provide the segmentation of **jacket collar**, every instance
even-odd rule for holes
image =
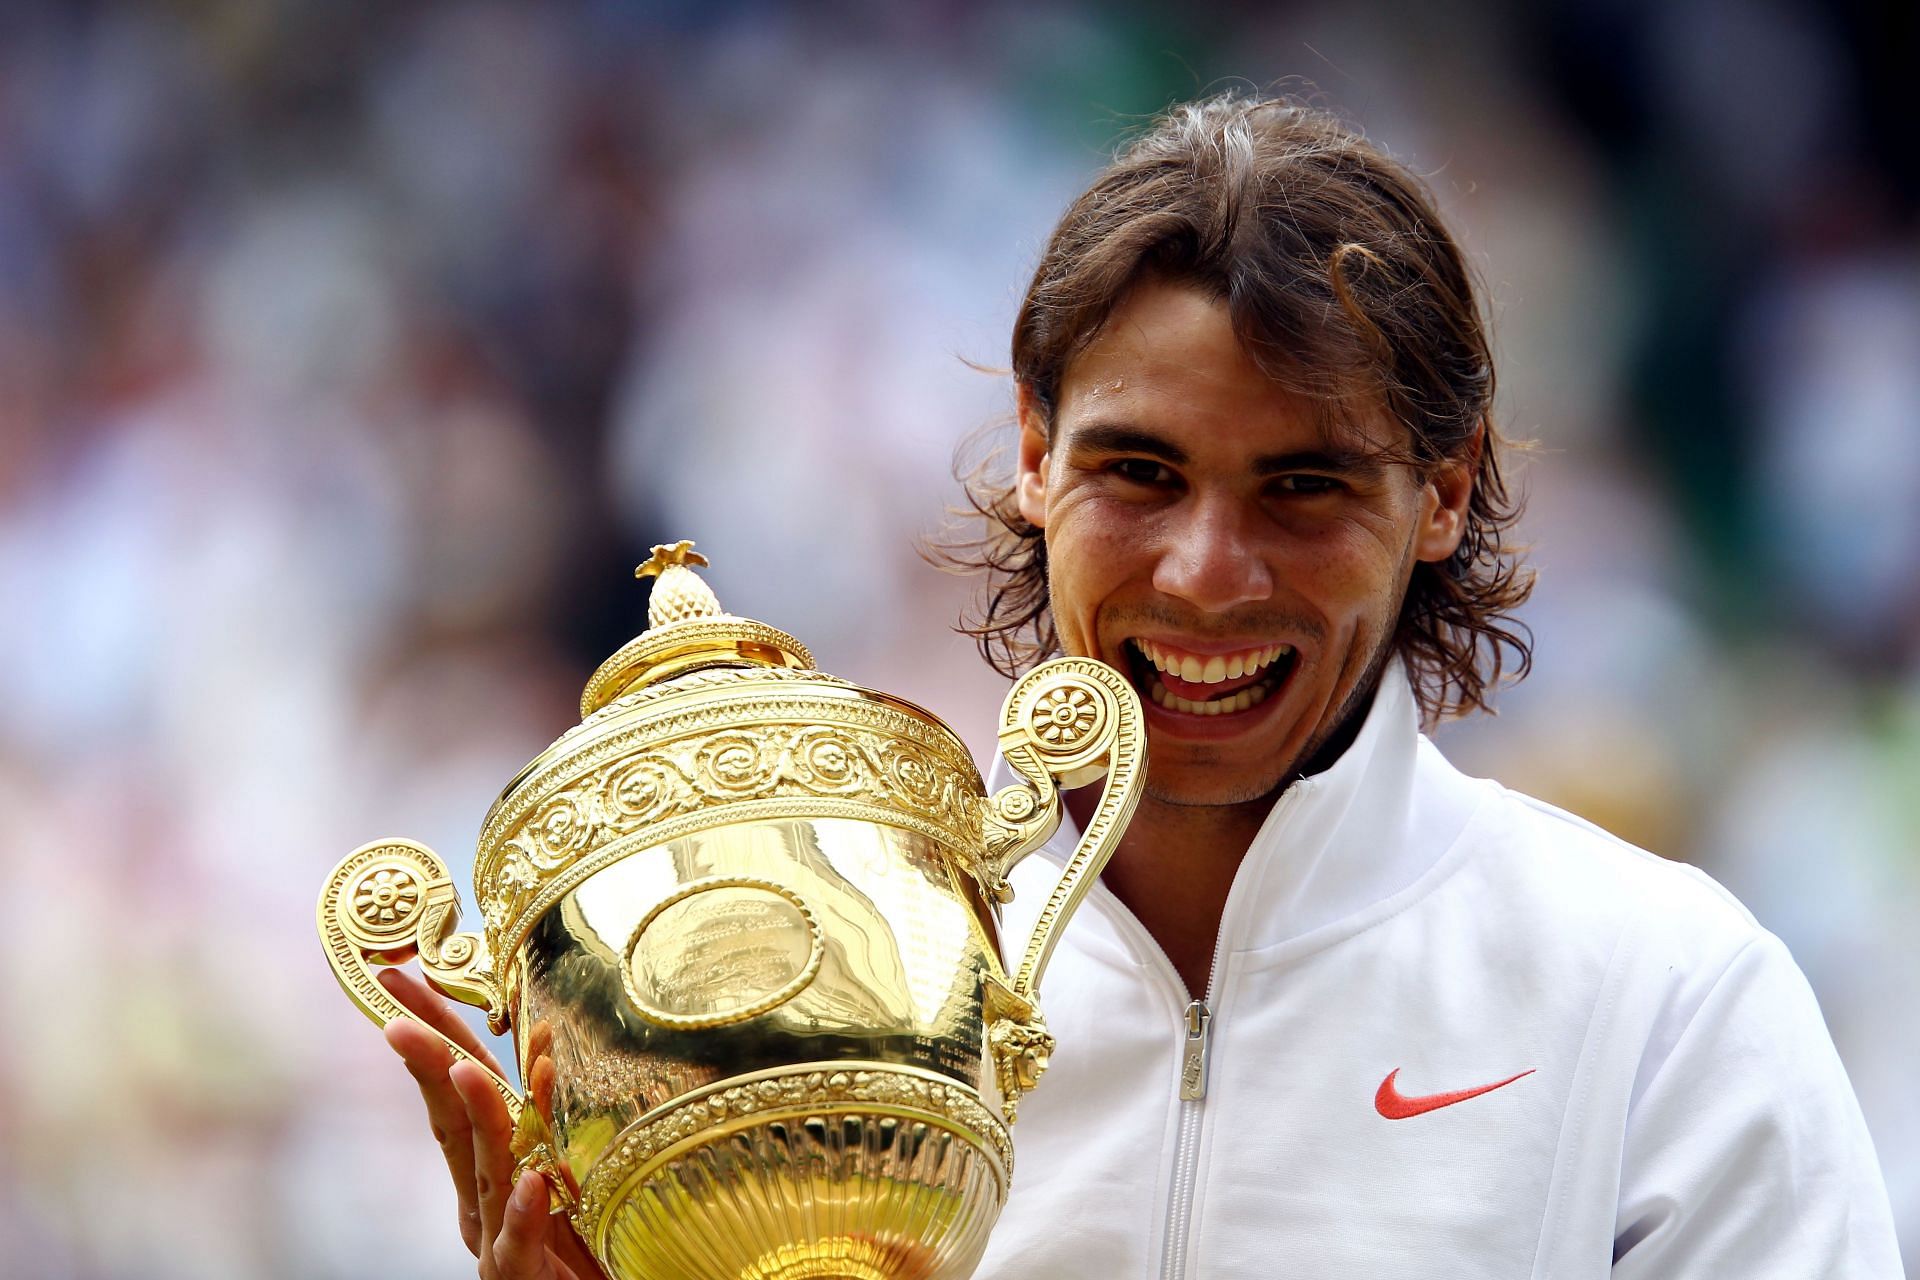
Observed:
[[[1238,869],[1221,925],[1225,948],[1239,952],[1265,950],[1347,923],[1358,927],[1373,915],[1368,909],[1406,892],[1442,859],[1483,795],[1482,785],[1457,774],[1419,732],[1416,706],[1404,667],[1396,660],[1384,672],[1362,728],[1345,753],[1324,772],[1295,781],[1279,798]],[[1041,850],[1057,863],[1068,858],[1080,836],[1070,816],[1063,816],[1062,827]],[[996,760],[991,777],[994,790],[1015,780],[1005,761]]]

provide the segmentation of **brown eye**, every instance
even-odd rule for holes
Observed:
[[[1165,465],[1150,459],[1119,459],[1109,466],[1112,473],[1129,482],[1145,486],[1163,486],[1173,481],[1173,474]]]
[[[1301,495],[1316,495],[1334,492],[1340,487],[1340,482],[1328,476],[1309,474],[1297,474],[1278,477],[1271,483],[1273,488],[1283,493]]]

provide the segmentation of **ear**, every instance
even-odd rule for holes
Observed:
[[[1022,383],[1017,386],[1017,411],[1019,426],[1016,483],[1016,500],[1021,516],[1034,527],[1044,529],[1046,524],[1046,479],[1050,445],[1045,414],[1029,384]]]
[[[1424,486],[1422,516],[1415,536],[1414,553],[1417,560],[1423,562],[1441,562],[1451,558],[1465,534],[1482,439],[1482,432],[1460,454],[1429,469]]]

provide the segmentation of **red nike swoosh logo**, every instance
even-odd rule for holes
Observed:
[[[1535,1069],[1530,1069],[1503,1080],[1475,1088],[1420,1096],[1405,1096],[1397,1090],[1395,1083],[1399,1067],[1387,1074],[1376,1092],[1375,1105],[1379,1115],[1390,1120],[1405,1119],[1464,1101],[1503,1087],[1534,1073]]]

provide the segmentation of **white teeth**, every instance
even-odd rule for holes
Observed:
[[[1268,696],[1269,689],[1263,685],[1252,686],[1216,700],[1202,701],[1189,700],[1171,692],[1156,680],[1151,687],[1151,697],[1157,705],[1184,713],[1206,716],[1237,713],[1260,703]]]
[[[1135,640],[1133,644],[1155,669],[1184,682],[1198,684],[1212,684],[1255,674],[1282,657],[1292,655],[1292,646],[1274,645],[1231,655],[1216,655],[1204,657],[1176,653],[1148,640]],[[1243,709],[1265,697],[1265,691],[1250,689],[1216,702],[1191,702],[1171,693],[1160,704],[1200,714],[1214,714]],[[1242,694],[1252,694],[1250,703],[1235,706],[1235,699]],[[1161,690],[1156,688],[1156,701]]]

